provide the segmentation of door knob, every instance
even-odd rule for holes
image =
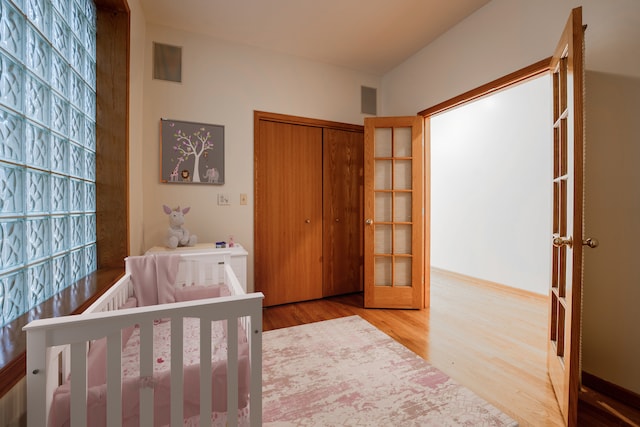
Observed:
[[[306,219],[305,222],[306,223],[308,224],[312,221],[310,219]]]
[[[369,218],[365,220],[365,224],[370,225],[373,223],[373,220]]]
[[[553,240],[553,246],[559,248],[563,246],[573,247],[572,246],[573,242],[571,237],[555,237]]]
[[[591,248],[595,248],[599,246],[599,242],[597,239],[593,238],[588,238],[584,240],[583,239],[582,244]]]

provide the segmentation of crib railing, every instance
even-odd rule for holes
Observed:
[[[152,331],[154,319],[170,318],[176,325],[171,340],[172,363],[171,368],[171,426],[182,426],[183,420],[182,413],[183,391],[181,386],[183,382],[182,357],[182,320],[188,317],[200,318],[201,324],[201,369],[211,374],[210,342],[207,342],[207,327],[212,321],[228,319],[228,326],[234,325],[240,317],[249,317],[250,325],[248,336],[250,347],[250,391],[249,406],[251,425],[261,426],[261,403],[262,293],[252,294],[128,309],[35,321],[24,327],[27,334],[28,427],[46,426],[46,381],[48,376],[46,358],[47,349],[53,346],[71,345],[71,427],[86,425],[87,416],[87,379],[86,350],[88,341],[107,336],[107,426],[120,426],[122,410],[121,369],[121,329],[133,324],[140,324],[141,342],[141,359],[140,374],[142,378],[151,377],[153,373]],[[227,403],[228,425],[237,425],[236,415],[238,407],[238,328],[228,327],[227,382]],[[153,388],[140,388],[140,425],[153,425]],[[211,407],[211,381],[201,381],[201,397],[200,416],[210,419]]]
[[[80,315],[38,320],[30,323],[24,328],[27,336],[27,357],[28,427],[45,426],[51,404],[53,389],[70,373],[73,379],[71,383],[71,427],[87,425],[87,350],[90,342],[105,337],[107,342],[107,387],[107,426],[122,426],[121,331],[131,325],[140,325],[140,375],[142,380],[153,376],[153,321],[170,318],[172,325],[171,348],[171,426],[183,426],[183,380],[182,357],[183,351],[182,324],[184,318],[200,318],[200,360],[201,378],[210,378],[212,370],[211,355],[211,321],[227,320],[227,421],[230,426],[237,426],[238,400],[238,328],[229,326],[241,323],[249,344],[250,366],[249,420],[252,426],[261,426],[262,408],[262,293],[245,294],[228,262],[217,263],[215,269],[207,268],[206,281],[216,283],[224,281],[231,291],[231,296],[113,311],[132,294],[130,277],[127,273],[119,282],[120,286],[108,295],[103,295],[86,311]],[[200,425],[210,425],[212,381],[200,381]],[[140,425],[153,425],[153,389],[142,387],[140,391]],[[189,269],[181,268],[187,281],[193,279],[202,282],[202,268]],[[191,253],[186,259],[196,260],[200,255]],[[201,276],[195,278],[189,276],[195,272]]]
[[[82,314],[117,310],[127,299],[133,295],[133,287],[131,283],[131,277],[129,273],[125,273],[125,274],[118,282],[118,283],[111,288],[90,305]],[[126,285],[117,286],[121,283],[126,283]]]
[[[224,270],[226,266],[230,266],[230,252],[218,252],[214,253],[200,252],[189,252],[180,254],[180,258],[178,271],[176,279],[176,284],[189,286],[195,284],[208,285],[206,284],[226,283],[227,276]],[[246,293],[245,292],[241,289],[231,289],[232,296]],[[155,255],[161,257],[167,255]],[[154,255],[145,255],[149,257]],[[236,278],[235,282],[239,283]]]

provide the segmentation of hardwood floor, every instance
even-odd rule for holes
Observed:
[[[547,308],[545,296],[531,295],[434,269],[431,275],[431,308],[423,310],[402,310],[364,309],[362,293],[267,308],[264,309],[263,324],[264,331],[357,314],[362,317],[513,418],[522,426],[564,426],[562,418],[546,373],[546,340]]]

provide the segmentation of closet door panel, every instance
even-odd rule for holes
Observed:
[[[324,184],[323,188],[324,214],[324,228],[323,251],[324,271],[323,296],[330,296],[361,291],[363,287],[363,231],[362,227],[363,209],[363,132],[328,128],[324,130],[323,155]]]
[[[263,120],[259,120],[255,151],[255,290],[265,293],[264,306],[322,298],[322,137],[322,128]]]

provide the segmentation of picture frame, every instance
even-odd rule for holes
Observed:
[[[224,151],[224,126],[218,125],[168,119],[161,118],[161,145],[160,149],[161,155],[161,175],[160,179],[162,183],[181,184],[198,184],[221,185],[225,183]]]

